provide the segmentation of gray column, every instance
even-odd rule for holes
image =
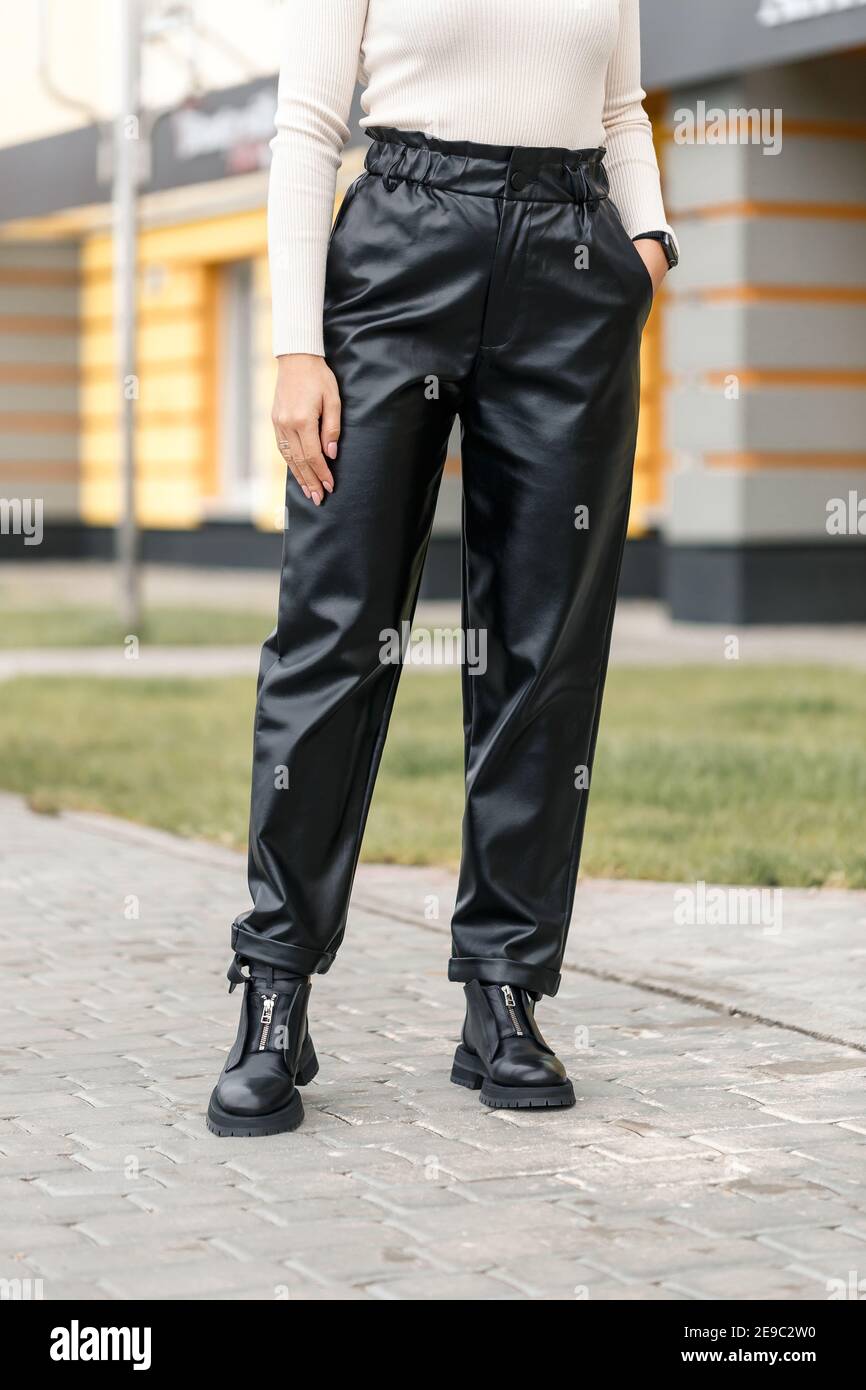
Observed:
[[[866,120],[866,57],[851,54],[761,71],[671,94],[668,118],[675,128],[681,111],[767,112],[766,141],[771,149],[781,127],[781,150],[770,154],[761,143],[738,143],[728,121],[728,144],[672,143],[666,157],[666,196],[680,236],[683,263],[671,278],[666,328],[666,444],[671,463],[666,492],[667,600],[678,619],[726,621],[866,621],[866,138],[853,122]],[[836,498],[848,521],[840,528],[829,518]],[[862,535],[856,526],[857,499],[863,499]]]

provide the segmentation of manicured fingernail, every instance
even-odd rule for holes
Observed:
[[[311,499],[311,494],[310,490],[306,485],[302,485],[302,490],[307,499]]]
[[[329,458],[333,460],[336,459],[338,451],[338,447],[336,442],[332,442],[327,447],[327,454]]]
[[[333,492],[333,484],[327,480],[323,480],[323,485],[325,489],[329,494]]]
[[[312,492],[312,499],[317,507],[320,505],[321,499],[319,492]]]

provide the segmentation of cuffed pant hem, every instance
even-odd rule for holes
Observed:
[[[231,942],[233,950],[244,959],[282,968],[292,974],[307,975],[328,972],[335,958],[333,953],[320,953],[310,949],[280,942],[251,931],[235,923],[232,927]]]
[[[561,977],[558,972],[501,958],[452,957],[449,961],[448,976],[450,981],[464,983],[474,979],[488,983],[517,985],[543,995],[554,996],[558,992]]]

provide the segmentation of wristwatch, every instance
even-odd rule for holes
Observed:
[[[661,231],[651,231],[639,234],[633,238],[633,242],[643,239],[650,239],[659,243],[664,250],[670,270],[679,264],[679,253],[674,239],[669,232]]]

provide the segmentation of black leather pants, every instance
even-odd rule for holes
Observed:
[[[241,955],[303,973],[327,971],[341,942],[361,838],[401,668],[381,660],[383,632],[412,617],[453,419],[462,420],[464,627],[486,633],[486,671],[464,675],[466,805],[450,979],[514,983],[545,994],[556,993],[575,885],[630,497],[639,397],[639,341],[652,299],[651,279],[608,197],[603,152],[458,144],[376,129],[364,172],[345,197],[329,248],[325,316],[326,357],[339,382],[344,411],[334,493],[318,509],[294,492],[284,546],[278,626],[263,649],[255,727],[249,878],[254,906],[233,925],[233,945]]]

